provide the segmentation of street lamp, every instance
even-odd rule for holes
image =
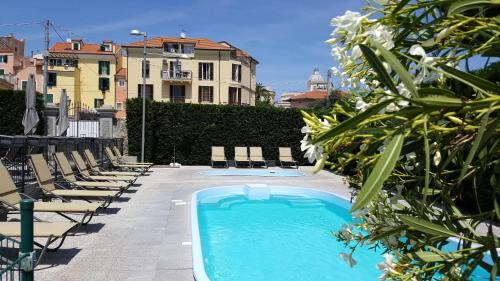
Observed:
[[[141,32],[140,30],[134,29],[130,31],[130,35],[138,36],[143,35],[144,37],[143,59],[142,70],[143,81],[142,86],[142,98],[143,102],[142,123],[142,133],[141,154],[141,162],[144,162],[145,139],[145,127],[146,105],[146,59],[147,37],[147,32]]]

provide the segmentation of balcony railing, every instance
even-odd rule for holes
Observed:
[[[0,74],[0,79],[4,80],[9,83],[14,85],[16,81],[15,77],[13,75],[7,74],[2,74],[1,76]]]
[[[161,76],[162,80],[167,81],[182,81],[191,82],[192,78],[192,72],[190,71],[178,71],[162,70],[161,72]]]

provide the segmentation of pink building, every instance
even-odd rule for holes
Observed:
[[[36,88],[36,92],[43,92],[43,65],[44,63],[41,57],[38,58],[34,57],[32,58],[25,58],[24,63],[24,68],[20,70],[15,74],[14,89],[17,90],[25,90],[25,89],[29,75],[33,74],[35,76]]]
[[[42,56],[30,58],[24,57],[25,40],[16,39],[14,35],[10,34],[0,37],[0,78],[4,84],[11,84],[12,86],[7,88],[18,90],[24,90],[27,84],[27,81],[30,74],[35,75],[36,89],[39,93],[43,91],[43,58]]]
[[[15,75],[20,69],[24,68],[24,44],[25,44],[24,40],[18,40],[11,34],[8,35],[2,36],[0,38],[0,75]]]

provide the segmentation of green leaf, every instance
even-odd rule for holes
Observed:
[[[453,2],[449,7],[447,13],[448,16],[453,16],[453,15],[462,13],[471,9],[473,9],[480,8],[484,6],[495,5],[499,5],[500,1],[498,0],[460,0]]]
[[[369,108],[363,112],[357,115],[346,120],[337,126],[330,129],[316,139],[313,139],[312,142],[313,144],[327,140],[340,134],[355,127],[355,126],[369,117],[376,114],[387,106],[391,103],[395,101],[395,99],[389,99],[373,106]]]
[[[380,191],[384,182],[391,174],[399,157],[404,141],[404,134],[402,129],[395,134],[385,150],[381,155],[357,196],[356,200],[351,209],[351,212],[358,210],[368,204]]]
[[[403,0],[399,2],[399,3],[392,12],[393,15],[395,15],[410,1],[408,0]]]
[[[440,262],[449,260],[458,259],[463,257],[463,254],[455,252],[449,253],[445,253],[440,251],[438,252],[437,252],[418,251],[413,254],[410,256],[415,256],[419,259],[426,262]]]
[[[451,97],[456,97],[456,96],[455,92],[452,91],[447,89],[441,88],[434,88],[428,87],[430,88],[424,88],[418,89],[418,92],[420,96],[439,95],[441,95]]]
[[[464,238],[456,233],[440,225],[424,220],[414,217],[406,215],[402,215],[400,218],[405,224],[416,229],[416,230],[433,235],[443,237],[455,237]]]
[[[466,160],[463,164],[462,170],[461,170],[459,178],[459,185],[462,181],[464,176],[467,172],[472,161],[478,149],[481,142],[481,140],[485,131],[486,126],[488,122],[489,116],[491,109],[483,116],[481,123],[481,125],[473,142],[472,145],[471,149],[468,154]]]
[[[462,81],[467,84],[471,85],[473,87],[483,91],[490,91],[496,93],[500,93],[500,86],[492,82],[475,75],[461,71],[452,67],[448,66],[444,64],[438,64],[446,74],[447,74]]]
[[[460,99],[446,96],[438,95],[427,95],[427,96],[419,98],[412,99],[412,102],[426,106],[433,107],[448,107],[459,108],[464,106],[464,102]]]
[[[426,195],[428,191],[430,183],[430,151],[428,135],[428,131],[427,126],[428,117],[429,116],[425,115],[424,120],[424,142],[425,162],[425,175],[424,179],[423,198],[423,202],[425,203],[427,195]]]
[[[378,58],[374,52],[367,46],[363,44],[360,44],[359,46],[364,55],[368,62],[375,71],[377,74],[381,82],[387,86],[393,93],[398,94],[400,94],[399,93],[391,78],[387,72],[381,61]]]
[[[371,44],[375,46],[381,53],[387,62],[391,67],[398,75],[401,80],[405,86],[410,92],[414,98],[418,97],[418,92],[411,75],[404,67],[396,57],[388,50],[380,44],[374,40],[370,40]]]

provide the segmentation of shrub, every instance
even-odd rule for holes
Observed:
[[[300,148],[300,141],[303,137],[300,131],[302,122],[300,111],[295,109],[282,109],[270,107],[249,107],[222,105],[182,104],[148,101],[147,108],[145,158],[149,161],[160,164],[166,164],[173,161],[174,144],[176,161],[186,165],[205,165],[210,164],[211,146],[225,146],[226,159],[234,159],[234,146],[261,146],[263,150],[263,156],[268,160],[278,159],[278,146],[291,146],[294,157],[305,165]],[[129,141],[129,150],[131,154],[139,155],[141,145],[142,101],[138,99],[130,99],[127,104],[127,125]]]
[[[24,130],[22,122],[25,110],[25,91],[4,90],[0,90],[0,111],[2,114],[2,118],[0,118],[0,134],[7,135],[23,135]],[[39,93],[37,96],[37,109],[39,113],[40,121],[37,128],[36,134],[44,134],[44,124],[41,113],[44,109],[43,96]]]

